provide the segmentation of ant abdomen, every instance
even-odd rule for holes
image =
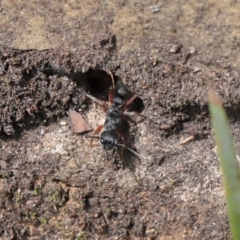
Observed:
[[[123,83],[122,80],[119,79],[116,83],[116,95],[122,98],[123,99],[128,99],[131,95],[131,93]]]

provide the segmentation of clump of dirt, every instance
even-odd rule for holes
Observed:
[[[74,54],[67,51],[55,50],[46,50],[42,51],[28,50],[29,51],[9,49],[0,47],[0,72],[1,80],[0,85],[1,89],[0,98],[0,128],[6,135],[12,135],[16,127],[20,128],[43,122],[48,122],[53,119],[66,115],[66,111],[71,108],[75,109],[80,107],[84,99],[81,88],[87,88],[88,79],[92,77],[91,69],[102,69],[107,62],[110,56],[100,48],[94,52],[95,56],[91,54],[87,54],[87,50],[83,51],[85,54],[80,53]]]

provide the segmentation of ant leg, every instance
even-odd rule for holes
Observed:
[[[112,72],[108,69],[104,71],[106,71],[111,77],[113,86],[113,89],[115,89],[115,83],[114,78]]]
[[[122,140],[124,145],[126,144],[125,138],[124,137],[122,133],[118,131],[117,132],[117,133]],[[124,149],[123,147],[120,151],[120,159],[122,159],[123,161],[124,153]]]
[[[136,112],[131,112],[133,111],[130,112],[127,111],[123,112],[123,115],[129,116],[133,116],[136,115],[141,117],[145,119],[147,119],[147,116],[145,116],[141,114]]]
[[[85,93],[86,97],[87,97],[100,106],[103,107],[104,112],[107,112],[107,108],[106,107],[105,102],[101,101],[100,99],[96,98],[93,96],[89,94]]]
[[[104,107],[105,103],[104,105],[104,102],[97,98],[96,98],[93,96],[89,94],[85,93],[86,97],[87,97],[99,105],[103,107]]]
[[[93,134],[94,135],[98,134],[102,129],[104,126],[105,125],[101,125],[99,126],[95,129],[95,130]],[[89,145],[92,146],[92,144],[93,138],[92,138]]]
[[[113,88],[110,88],[109,93],[109,101],[112,105],[113,104],[114,94]]]
[[[137,97],[137,95],[134,95],[129,99],[128,100],[126,103],[126,107],[130,105]]]
[[[102,129],[104,126],[105,125],[101,125],[97,127],[94,132],[94,135],[98,134]]]
[[[110,88],[109,95],[109,101],[112,105],[113,104],[114,94],[115,87],[115,83],[113,75],[111,71],[110,70],[106,70],[107,72],[111,77],[112,83],[112,87]]]
[[[128,102],[127,100],[122,106],[122,109],[125,110],[137,97],[137,95],[133,95],[129,100],[128,98]],[[132,112],[131,110],[131,112],[125,111],[124,110],[122,115],[125,116],[123,115],[132,116],[137,115],[142,117],[142,118],[146,119],[147,117],[141,114],[136,112]]]
[[[134,95],[126,101],[121,107],[123,110],[127,108],[137,97],[137,95]]]

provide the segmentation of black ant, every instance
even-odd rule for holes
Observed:
[[[124,129],[126,125],[126,115],[133,115],[133,112],[124,112],[129,106],[137,97],[135,94],[133,96],[131,93],[123,83],[121,80],[116,81],[116,87],[115,82],[112,73],[108,72],[111,77],[113,85],[110,89],[109,94],[109,101],[111,104],[108,108],[106,103],[98,99],[93,96],[86,93],[85,92],[86,96],[102,107],[106,113],[106,119],[104,125],[99,126],[94,132],[94,135],[98,134],[102,129],[104,129],[100,136],[100,137],[91,136],[90,138],[96,138],[100,139],[101,144],[104,150],[105,158],[109,160],[113,159],[119,147],[123,147],[130,151],[141,159],[143,158],[136,152],[130,148],[125,145]]]

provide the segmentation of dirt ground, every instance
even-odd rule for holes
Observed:
[[[220,171],[207,105],[207,90],[209,86],[213,87],[226,106],[238,155],[240,150],[239,99],[239,54],[240,42],[239,23],[240,5],[238,1],[167,1],[76,1],[66,0],[34,2],[2,0],[0,6],[0,167],[0,239],[181,239],[231,239]],[[129,122],[128,145],[141,155],[142,159],[125,151],[124,156],[108,161],[104,158],[102,148],[96,139],[90,148],[89,133],[75,134],[68,116],[68,110],[77,110],[94,129],[105,122],[106,113],[84,96],[83,89],[100,98],[106,99],[111,81],[107,70],[113,72],[116,78],[121,79],[132,92],[139,96],[139,105],[143,104],[145,119],[134,115]]]

